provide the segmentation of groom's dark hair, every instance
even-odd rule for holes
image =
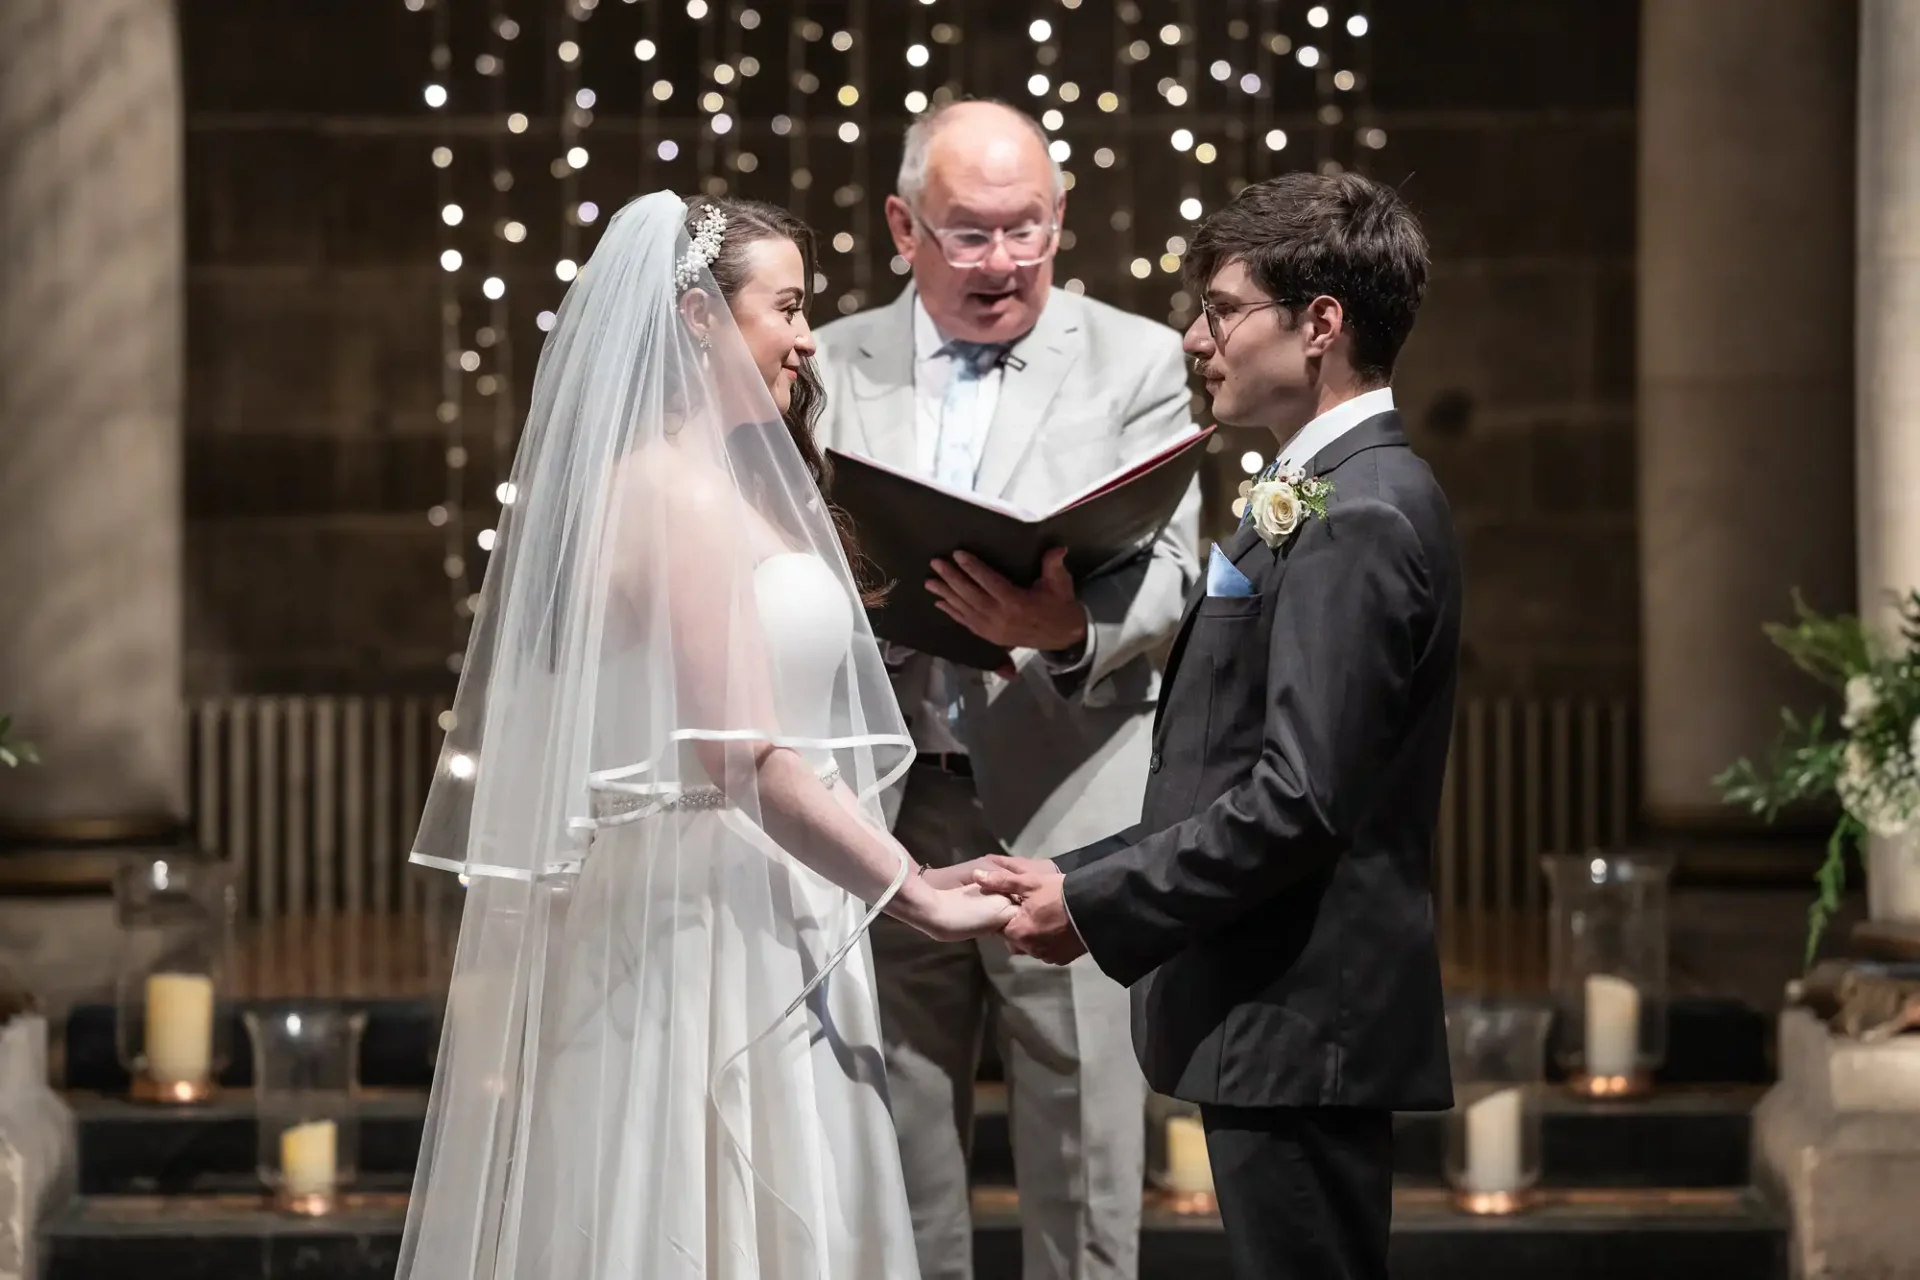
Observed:
[[[1354,173],[1330,175],[1296,171],[1247,186],[1200,225],[1186,258],[1187,279],[1194,292],[1203,292],[1217,271],[1237,259],[1266,293],[1294,314],[1317,296],[1327,295],[1341,302],[1355,373],[1369,382],[1385,384],[1412,326],[1426,287],[1429,247],[1417,220],[1393,188]]]

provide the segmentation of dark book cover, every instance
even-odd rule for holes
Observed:
[[[1144,460],[1132,463],[1045,512],[1033,512],[985,495],[960,492],[856,455],[829,450],[834,472],[831,498],[854,520],[863,552],[895,586],[885,604],[868,612],[878,638],[962,664],[992,671],[1009,660],[1005,650],[972,634],[939,610],[926,586],[931,561],[964,549],[1017,584],[1029,585],[1037,579],[1045,552],[1057,547],[1068,548],[1067,569],[1079,582],[1144,553],[1174,513],[1198,469],[1212,427],[1185,433]]]

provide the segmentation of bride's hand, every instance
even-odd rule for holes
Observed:
[[[923,932],[938,941],[962,941],[1001,931],[1017,912],[1017,905],[1004,896],[988,893],[974,883],[940,890],[932,895],[926,919],[920,926]]]
[[[975,871],[982,869],[992,869],[992,864],[983,857],[969,860],[946,867],[925,867],[920,874],[925,882],[938,890],[946,890],[969,886],[975,884]]]

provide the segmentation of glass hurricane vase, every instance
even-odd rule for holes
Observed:
[[[118,869],[115,888],[120,950],[116,978],[116,1052],[131,1079],[130,1094],[140,1101],[195,1104],[212,1096],[229,1059],[227,979],[236,905],[234,878],[229,865],[206,858],[139,858]]]
[[[354,1183],[357,1172],[357,1102],[360,1044],[367,1018],[364,1012],[322,1007],[303,1007],[244,1014],[253,1049],[258,1174],[281,1210],[309,1216],[328,1214],[337,1207],[339,1194]]]
[[[1575,1092],[1594,1098],[1636,1097],[1647,1092],[1666,1052],[1668,993],[1668,889],[1672,857],[1657,853],[1590,853],[1579,855],[1547,855],[1543,861],[1550,892],[1549,983],[1555,1007],[1554,1053]]]

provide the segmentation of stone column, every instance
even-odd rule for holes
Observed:
[[[1810,706],[1817,694],[1764,639],[1761,625],[1789,617],[1796,586],[1817,608],[1848,609],[1854,598],[1852,403],[1852,235],[1855,19],[1852,5],[1833,3],[1752,4],[1749,0],[1643,0],[1639,146],[1638,443],[1642,600],[1645,817],[1657,831],[1737,831],[1750,819],[1721,803],[1710,779],[1737,758],[1765,752],[1775,735],[1781,705]]]
[[[0,603],[0,703],[45,760],[40,767],[0,773],[0,841],[13,846],[171,839],[179,831],[184,799],[181,711],[181,451],[183,280],[182,111],[172,0],[0,0]]]
[[[1864,0],[1861,8],[1858,159],[1857,381],[1859,604],[1862,616],[1885,628],[1894,619],[1890,599],[1920,587],[1920,7],[1909,0]],[[1872,841],[1868,866],[1869,911],[1873,918],[1920,925],[1920,839],[1901,842]]]

